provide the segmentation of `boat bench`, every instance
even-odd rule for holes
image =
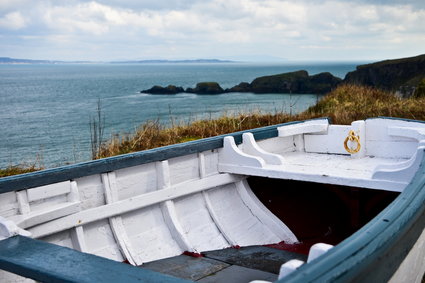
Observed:
[[[363,121],[356,121],[349,125],[329,125],[328,119],[315,119],[295,124],[286,125],[278,128],[278,137],[264,142],[256,141],[252,133],[244,133],[242,137],[243,141],[241,145],[237,146],[234,138],[230,135],[224,138],[224,145],[219,156],[219,172],[282,179],[299,180],[348,186],[401,192],[411,180],[418,168],[425,150],[425,124],[415,123],[407,121],[377,118]]]
[[[90,254],[80,252],[75,250],[41,241],[18,235],[0,241],[0,269],[21,275],[22,276],[43,282],[191,282],[189,281],[143,269]]]

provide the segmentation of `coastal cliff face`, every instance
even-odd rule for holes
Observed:
[[[420,82],[425,76],[425,55],[421,55],[419,56],[393,60],[387,60],[370,64],[357,66],[356,70],[347,74],[344,80],[344,83],[377,87],[384,90],[397,92],[403,96],[411,96],[415,91]]]
[[[309,76],[308,72],[304,70],[299,70],[301,71],[292,72],[269,76],[260,77],[253,80],[251,84],[247,85],[245,84],[239,85],[234,88],[229,89],[229,92],[241,91],[259,93],[293,93],[302,94],[306,93],[321,94],[329,92],[339,84],[342,80],[329,73],[321,73],[313,76]]]

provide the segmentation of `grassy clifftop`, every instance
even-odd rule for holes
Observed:
[[[172,127],[165,127],[157,121],[149,121],[141,125],[134,133],[117,135],[102,145],[97,158],[101,158],[143,150],[203,138],[286,122],[321,117],[331,117],[333,124],[349,124],[353,121],[380,116],[388,116],[419,120],[425,120],[425,97],[401,99],[388,92],[365,86],[345,85],[340,85],[316,104],[300,114],[292,115],[285,113],[255,113],[226,116],[216,119],[201,120]],[[0,170],[0,177],[28,172],[41,169],[34,166],[16,166]]]

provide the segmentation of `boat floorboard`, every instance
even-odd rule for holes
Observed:
[[[279,272],[280,266],[284,263],[292,259],[306,260],[306,255],[299,254],[267,247],[259,246],[250,246],[252,247],[234,248],[204,252],[202,257],[194,257],[186,255],[182,255],[143,264],[141,267],[147,269],[163,273],[184,279],[200,282],[249,282],[253,280],[260,280],[275,281]]]

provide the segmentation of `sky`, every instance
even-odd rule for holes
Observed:
[[[398,0],[356,0],[352,1],[340,0],[323,1],[305,0],[282,1],[276,0],[119,0],[92,1],[75,0],[0,0],[0,57],[73,61],[78,60],[101,61],[161,59],[193,59],[202,58],[253,61],[272,61],[283,60],[306,61],[348,61],[379,60],[414,56],[425,53],[425,0],[406,1]]]

